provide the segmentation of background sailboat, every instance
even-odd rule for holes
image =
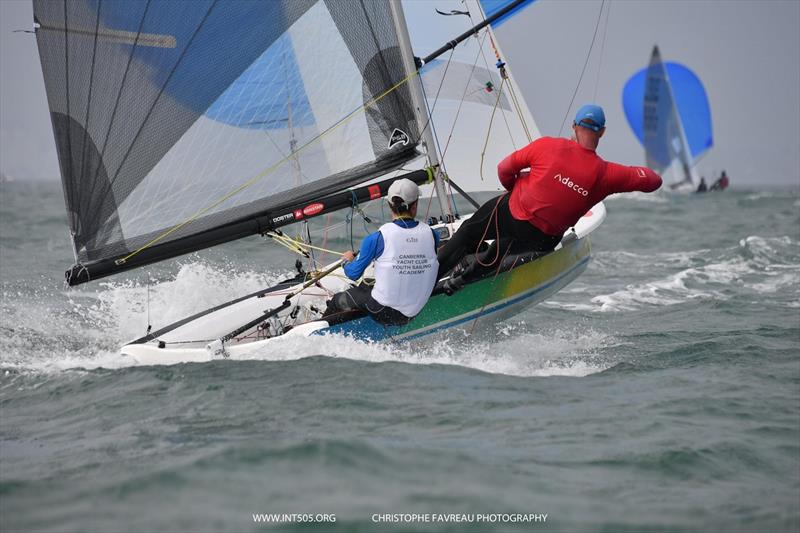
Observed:
[[[700,181],[695,168],[696,163],[713,145],[713,137],[710,106],[706,92],[698,76],[684,65],[662,61],[658,46],[654,46],[649,66],[636,72],[624,85],[622,98],[626,116],[632,130],[644,147],[647,165],[664,176],[669,188],[695,191]]]

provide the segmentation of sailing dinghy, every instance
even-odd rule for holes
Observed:
[[[714,145],[709,101],[704,87],[697,75],[685,66],[678,63],[662,61],[657,44],[652,51],[649,66],[640,70],[627,81],[623,89],[623,104],[630,127],[644,147],[647,166],[662,175],[671,168],[667,184],[670,190],[696,192],[700,181],[695,168],[697,162]]]
[[[117,2],[82,0],[61,3],[33,0],[36,32],[59,159],[76,263],[65,273],[68,285],[76,285],[252,235],[264,234],[307,255],[315,244],[290,238],[280,229],[384,197],[391,182],[401,176],[426,185],[440,205],[432,225],[445,241],[469,215],[458,214],[452,190],[465,194],[497,188],[495,168],[501,158],[538,137],[538,130],[504,60],[491,26],[512,15],[531,0],[507,2],[451,2],[453,10],[437,14],[427,2],[331,0],[242,1],[232,0]],[[321,319],[326,299],[354,283],[344,276],[339,262],[319,266],[284,281],[147,333],[122,348],[122,353],[143,364],[165,364],[235,357],[264,347],[279,338],[339,334],[372,341],[417,339],[450,328],[473,327],[479,318],[502,319],[547,298],[581,275],[590,260],[589,234],[602,223],[606,213],[602,203],[593,207],[551,253],[503,256],[494,270],[450,296],[443,293],[441,279],[424,310],[406,326],[384,326],[363,315]],[[460,28],[444,46],[420,60],[413,52],[432,32],[421,27],[430,28]]]

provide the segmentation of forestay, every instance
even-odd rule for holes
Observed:
[[[421,127],[414,118],[389,4],[367,0],[293,0],[261,2],[225,0],[115,2],[99,0],[60,2],[33,0],[37,38],[58,152],[66,204],[77,263],[67,274],[71,285],[262,231],[271,211],[344,188],[399,166],[416,156]]]

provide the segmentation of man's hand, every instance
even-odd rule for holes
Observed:
[[[355,260],[355,254],[352,250],[348,250],[342,254],[342,258],[347,262],[351,262]]]

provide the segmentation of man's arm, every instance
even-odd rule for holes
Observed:
[[[519,150],[514,152],[505,158],[499,163],[497,168],[499,181],[506,190],[511,191],[518,176],[520,171],[531,166],[531,162],[536,156],[538,146],[540,139],[531,143],[525,147]]]
[[[345,275],[352,280],[358,280],[372,261],[382,253],[384,249],[384,244],[381,232],[377,231],[364,238],[361,244],[360,249],[354,261],[346,263],[343,268]]]
[[[646,192],[652,192],[658,189],[662,184],[662,180],[660,176],[650,169],[646,167],[632,166],[630,167],[607,161],[606,166],[604,183],[605,187],[605,193],[608,194],[637,191]]]

